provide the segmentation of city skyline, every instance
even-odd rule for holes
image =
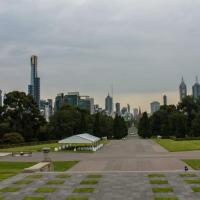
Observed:
[[[176,0],[172,2],[155,0],[151,2],[146,0],[138,1],[133,0],[101,2],[87,0],[75,1],[42,1],[34,2],[21,0],[17,2],[1,1],[0,5],[2,30],[0,34],[1,47],[0,72],[0,81],[1,89],[7,92],[14,90],[26,91],[26,87],[29,83],[29,56],[35,54],[39,57],[40,63],[39,73],[42,80],[41,91],[41,97],[45,99],[54,98],[58,92],[79,91],[94,97],[97,104],[104,105],[105,96],[112,83],[114,87],[114,102],[119,102],[123,105],[130,104],[132,108],[141,106],[143,111],[150,110],[149,103],[155,100],[161,102],[163,94],[168,95],[168,104],[176,104],[179,99],[178,87],[182,75],[188,86],[194,84],[194,77],[199,74],[199,36],[200,30],[198,23],[200,18],[199,11],[200,2],[190,2]],[[189,94],[192,88],[188,87]]]

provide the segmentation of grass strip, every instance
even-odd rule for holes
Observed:
[[[65,181],[63,180],[51,180],[46,183],[49,185],[59,185],[64,184]]]
[[[55,177],[57,178],[66,179],[71,177],[71,175],[67,174],[60,174]]]
[[[75,188],[73,192],[74,193],[93,193],[95,189],[93,188]]]
[[[102,175],[98,174],[91,174],[86,177],[88,178],[93,178],[97,179],[98,178],[102,178]]]
[[[184,181],[188,184],[200,184],[200,179],[195,179],[197,180],[186,180]]]
[[[200,187],[192,187],[193,192],[200,192]]]
[[[178,198],[174,197],[155,197],[155,200],[178,200]]]
[[[164,187],[166,188],[152,188],[152,191],[155,193],[166,193],[173,192],[173,188],[169,187]]]
[[[30,196],[26,196],[26,198],[25,196],[23,200],[45,200],[45,197],[40,197]]]
[[[25,178],[29,179],[39,179],[43,177],[43,175],[39,174],[32,174],[34,175],[30,175]]]
[[[3,193],[10,192],[17,192],[22,189],[18,187],[6,187],[2,189],[1,188],[0,192],[5,192]]]
[[[26,180],[21,180],[14,183],[14,184],[25,185],[30,184],[34,181],[32,180],[24,179]]]
[[[89,200],[89,198],[85,196],[68,196],[66,200]]]
[[[37,189],[36,192],[39,193],[52,193],[56,191],[57,189],[56,188],[46,187],[41,187]]]
[[[88,180],[84,180],[80,182],[82,183],[79,184],[84,184],[89,185],[98,184],[99,181],[96,179],[92,179]]]
[[[167,180],[150,180],[150,184],[169,184]]]
[[[160,173],[151,173],[153,174],[148,174],[148,177],[151,178],[164,177],[165,177],[165,175]]]
[[[180,177],[197,177],[197,175],[192,173],[182,173],[184,174],[179,174]]]

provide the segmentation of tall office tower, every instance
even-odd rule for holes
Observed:
[[[136,118],[137,120],[139,113],[139,112],[138,108],[134,108],[133,111],[135,120]]]
[[[150,104],[151,110],[151,114],[152,114],[159,110],[160,108],[160,103],[156,101],[155,101]]]
[[[127,106],[128,113],[130,113],[130,105],[128,103]]]
[[[2,90],[0,90],[0,105],[2,108],[3,104],[3,99],[2,94]]]
[[[31,58],[31,82],[29,86],[28,87],[28,93],[33,96],[34,99],[38,106],[40,106],[40,78],[38,76],[37,67],[38,61],[38,57],[34,55],[32,55]]]
[[[55,112],[59,111],[64,104],[64,93],[61,93],[57,95],[55,99],[54,108],[54,112]]]
[[[53,100],[51,99],[47,99],[47,100],[49,107],[49,116],[52,116],[53,114]]]
[[[167,96],[165,94],[163,97],[163,105],[166,106],[167,106]]]
[[[196,99],[200,97],[200,85],[198,81],[198,77],[196,77],[196,83],[193,85],[192,90],[193,94],[193,98]]]
[[[187,87],[184,81],[183,76],[182,79],[181,83],[179,87],[180,100],[182,103],[182,101],[187,95]]]
[[[105,110],[107,111],[109,115],[112,115],[113,111],[113,99],[108,93],[108,95],[105,99]]]
[[[117,103],[115,104],[116,108],[116,113],[119,117],[121,114],[120,109],[121,111],[120,107],[120,103]]]
[[[64,96],[64,103],[67,104],[71,105],[72,106],[76,106],[76,108],[79,104],[80,98],[79,92],[68,92],[68,94]]]

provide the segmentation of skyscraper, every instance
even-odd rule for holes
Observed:
[[[160,103],[156,101],[152,102],[150,106],[151,106],[151,114],[152,114],[159,110],[160,108]]]
[[[121,114],[120,109],[121,111],[120,107],[120,103],[116,103],[115,106],[116,104],[116,114],[119,116]]]
[[[163,105],[166,106],[167,106],[167,96],[165,94],[163,97]]]
[[[187,95],[187,87],[184,81],[183,76],[182,79],[181,83],[179,87],[180,100],[182,103],[182,101]]]
[[[128,113],[130,113],[130,106],[131,105],[127,104]]]
[[[34,55],[32,55],[31,58],[31,82],[29,86],[28,87],[28,93],[33,96],[34,99],[38,106],[40,106],[40,78],[38,77],[37,66],[38,61],[38,57]]]
[[[193,85],[192,90],[193,94],[193,98],[196,99],[200,97],[200,85],[198,81],[198,77],[196,77],[196,83]]]
[[[113,111],[113,99],[108,93],[108,95],[105,99],[105,110],[107,111],[109,115],[112,115]]]
[[[0,90],[0,106],[3,106],[3,101],[2,94],[2,90]]]

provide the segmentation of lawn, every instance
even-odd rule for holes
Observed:
[[[68,196],[66,200],[88,200],[90,198],[83,196],[69,196],[69,198]]]
[[[4,161],[0,162],[0,181],[11,177],[14,176],[19,173],[24,169],[32,166],[36,164],[37,163],[31,162],[2,162]],[[54,164],[54,170],[58,172],[61,172],[66,171],[78,163],[78,161],[56,161],[52,163]],[[27,177],[30,179],[34,179],[34,177],[37,178],[41,178],[42,175],[37,175],[31,175]]]
[[[45,200],[45,197],[37,197],[31,196],[27,196],[22,200]]]
[[[48,144],[43,144],[30,146],[26,146],[16,147],[4,149],[0,149],[0,152],[38,152],[42,151],[43,148],[48,147],[52,149],[50,150],[54,150],[55,147],[59,147],[58,143],[52,143]]]
[[[150,180],[150,184],[168,184],[168,181],[166,180]]]
[[[73,192],[74,193],[93,193],[95,189],[93,188],[75,188]]]
[[[52,193],[56,191],[57,189],[58,188],[45,187],[41,187],[37,189],[36,192],[39,193]]]
[[[148,177],[151,178],[158,178],[165,177],[165,175],[160,173],[151,173],[153,174],[148,174]]]
[[[92,179],[88,180],[84,180],[79,184],[85,185],[83,184],[88,185],[93,185],[98,184],[99,181],[95,179]]]
[[[195,170],[200,170],[200,159],[190,159],[186,160],[182,160]]]
[[[200,150],[200,140],[193,140],[177,141],[169,139],[156,139],[155,141],[166,149],[171,152],[190,151],[196,150]]]
[[[58,172],[62,172],[66,171],[71,168],[79,162],[80,161],[57,161],[53,162],[54,166],[54,170]]]
[[[156,197],[155,200],[178,200],[178,198],[174,197]]]
[[[25,168],[29,167],[37,163],[31,162],[0,162],[0,181],[8,178],[14,176],[19,173]]]
[[[152,191],[155,193],[164,193],[173,192],[173,188],[169,187],[163,188],[158,187],[160,188],[152,188]]]

